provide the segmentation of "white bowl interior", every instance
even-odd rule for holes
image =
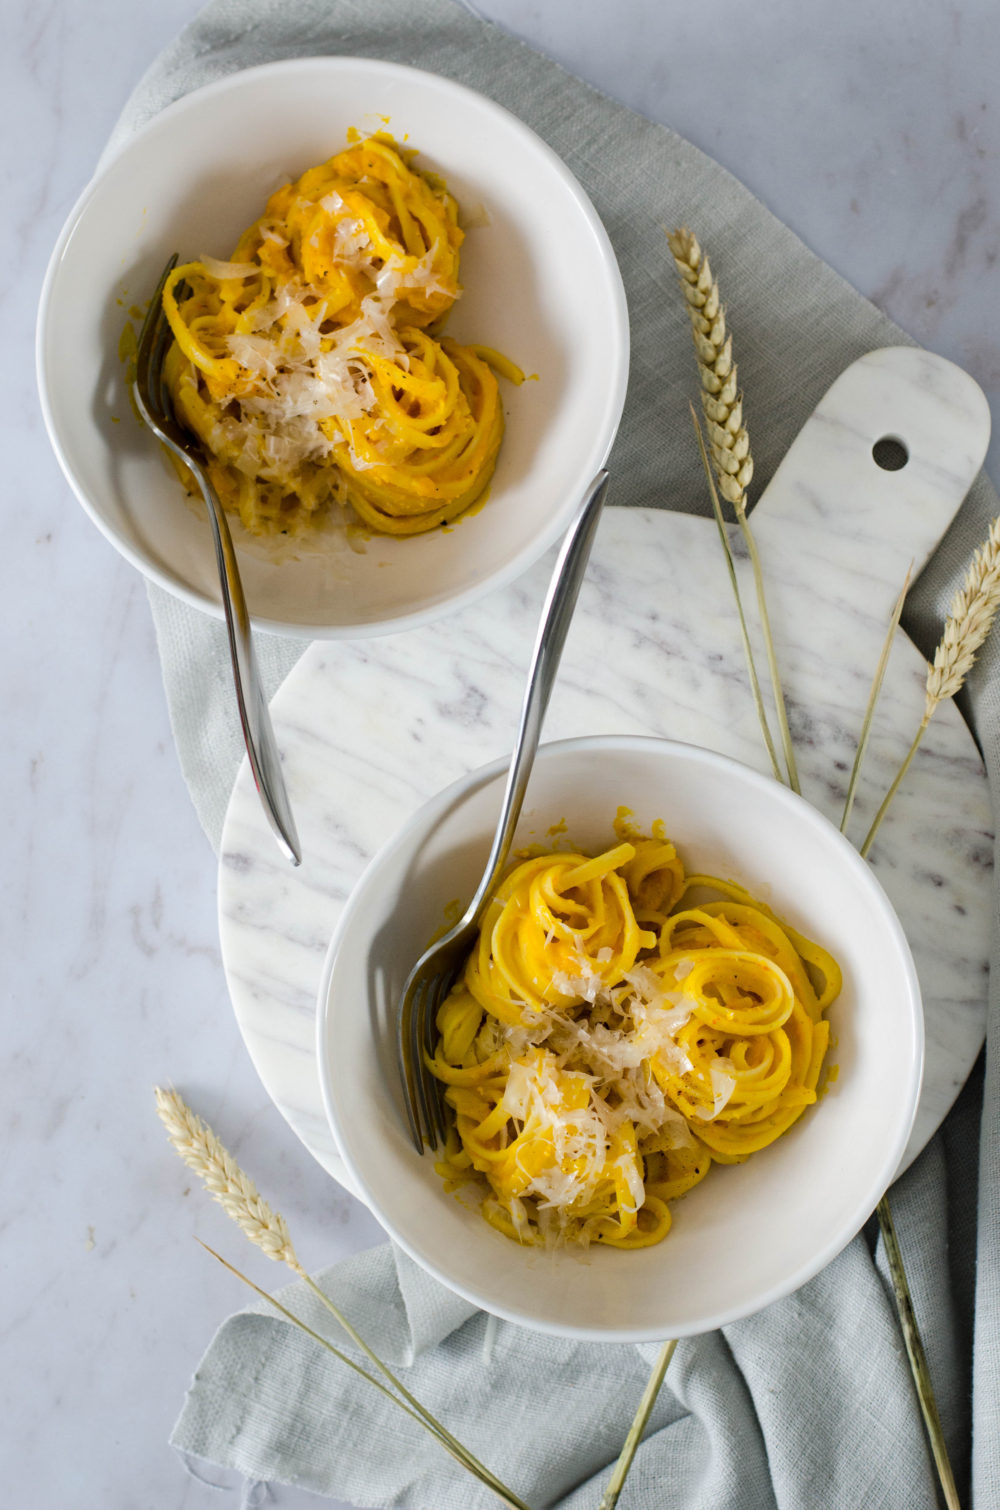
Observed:
[[[349,130],[388,131],[420,152],[417,165],[439,171],[471,220],[460,269],[464,290],[447,327],[456,338],[496,346],[534,378],[519,389],[504,383],[507,432],[487,504],[451,529],[405,540],[377,537],[359,555],[334,541],[325,553],[276,563],[255,547],[241,548],[241,564],[253,618],[268,627],[313,635],[369,634],[421,621],[514,577],[558,538],[583,490],[609,451],[624,400],[628,358],[627,316],[621,280],[608,238],[589,201],[560,160],[523,123],[481,96],[436,76],[369,59],[311,58],[251,69],[186,96],[153,120],[96,178],[70,217],[50,266],[40,312],[38,362],[45,418],[60,461],[77,494],[107,536],[139,568],[184,599],[217,613],[218,591],[208,524],[186,499],[153,440],[133,415],[117,348],[130,308],[145,305],[169,253],[227,255],[277,184],[344,148]]]
[[[698,1333],[752,1312],[796,1288],[829,1261],[863,1225],[896,1170],[912,1123],[921,1078],[923,1026],[917,981],[905,938],[887,899],[864,861],[827,820],[785,788],[720,755],[665,741],[625,737],[570,741],[541,748],[515,842],[543,844],[555,823],[584,851],[596,852],[614,842],[612,824],[619,805],[629,806],[642,827],[661,819],[689,868],[737,880],[833,953],[844,972],[844,989],[829,1013],[838,1078],[786,1135],[741,1166],[714,1167],[706,1180],[673,1206],[674,1226],[662,1245],[629,1253],[599,1247],[582,1254],[521,1248],[486,1225],[469,1200],[446,1194],[430,1157],[417,1157],[405,1126],[395,1061],[394,1006],[409,968],[442,924],[448,904],[469,898],[482,871],[499,806],[505,766],[473,774],[427,805],[374,860],[348,903],[330,950],[319,1006],[319,1063],[327,1112],[343,1157],[379,1220],[410,1254],[442,1281],[488,1310],[552,1333],[622,1340]]]

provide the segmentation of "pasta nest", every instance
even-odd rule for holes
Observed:
[[[474,1180],[483,1194],[482,1216],[506,1235],[524,1243],[599,1242],[632,1249],[660,1242],[671,1228],[670,1202],[706,1177],[713,1163],[738,1163],[782,1136],[815,1100],[830,1031],[823,1015],[841,987],[840,971],[832,957],[731,881],[685,872],[672,842],[637,836],[596,857],[552,852],[523,860],[505,877],[491,900],[463,975],[437,1013],[438,1041],[428,1067],[443,1084],[453,1120],[438,1171],[452,1189]]]
[[[440,337],[440,327],[460,294],[459,259],[463,238],[455,200],[435,178],[414,171],[412,158],[377,136],[348,148],[272,194],[261,217],[244,232],[227,263],[205,256],[175,268],[164,287],[163,304],[174,338],[163,369],[178,418],[202,443],[209,475],[224,505],[255,535],[302,534],[334,503],[350,504],[365,525],[379,532],[405,535],[425,532],[457,518],[485,496],[505,429],[496,372],[521,382],[521,371],[489,347],[465,346]]]

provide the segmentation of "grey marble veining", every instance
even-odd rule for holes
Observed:
[[[534,627],[551,560],[517,583],[452,619],[368,645],[313,647],[287,680],[273,706],[305,855],[301,870],[290,874],[276,855],[245,764],[227,815],[220,869],[220,922],[224,961],[237,1019],[262,1080],[293,1129],[335,1178],[347,1179],[325,1123],[315,1068],[312,1014],[327,941],[363,865],[417,807],[458,775],[509,749]],[[867,696],[892,609],[910,563],[918,572],[952,517],[980,465],[990,431],[983,394],[965,373],[938,358],[903,348],[870,354],[839,378],[797,439],[754,513],[804,795],[839,823]],[[733,600],[714,522],[649,511],[611,510],[601,524],[544,732],[548,740],[575,734],[641,733],[681,738],[769,770],[748,685]],[[975,743],[954,707],[939,709],[870,858],[903,923],[916,961],[925,1004],[927,1055],[921,1104],[907,1158],[918,1152],[942,1120],[973,1063],[984,1033],[990,917],[991,818],[988,791]],[[922,716],[925,661],[899,631],[881,695],[849,832],[859,844]],[[884,471],[873,461],[872,445],[889,435],[906,440],[910,458],[900,471]],[[741,590],[752,622],[753,585],[745,568]]]

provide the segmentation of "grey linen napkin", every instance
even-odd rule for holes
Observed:
[[[126,107],[111,148],[186,91],[261,61],[311,54],[350,54],[404,61],[467,83],[514,111],[555,148],[585,186],[609,230],[622,269],[632,321],[632,374],[624,418],[611,463],[614,504],[703,510],[703,487],[685,413],[691,378],[689,341],[662,229],[691,219],[708,244],[739,326],[741,377],[751,399],[757,480],[764,483],[832,379],[861,352],[908,338],[813,255],[728,173],[676,135],[616,104],[450,0],[214,0],[149,70]],[[679,1345],[623,1501],[635,1510],[858,1510],[929,1510],[936,1502],[934,1479],[892,1303],[884,1257],[870,1229],[801,1291],[753,1318]],[[502,1322],[494,1327],[388,1247],[325,1272],[321,1280],[385,1359],[406,1365],[408,1386],[532,1505],[592,1510],[643,1387],[653,1349],[563,1343]],[[259,1479],[294,1483],[363,1505],[465,1510],[496,1503],[415,1427],[280,1319],[251,1309],[226,1321],[199,1367],[172,1440],[181,1451]],[[980,1065],[939,1135],[893,1190],[893,1207],[960,1490],[980,1510],[1000,1506],[1000,1176],[998,971],[994,969],[984,1095]],[[201,820],[216,845],[240,755],[222,627],[153,588],[149,589],[177,748]],[[910,599],[905,627],[924,650],[931,651],[971,551],[985,537],[998,497],[982,476]],[[967,708],[985,755],[994,793],[1000,778],[1000,646],[995,635],[970,681]],[[305,645],[262,635],[259,656],[270,691],[286,675]],[[284,1296],[321,1330],[328,1318],[298,1284]]]

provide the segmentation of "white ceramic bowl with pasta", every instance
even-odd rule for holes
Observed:
[[[585,1251],[520,1246],[485,1222],[469,1194],[448,1194],[430,1156],[415,1153],[404,1117],[395,1053],[395,1004],[407,972],[458,899],[468,899],[480,875],[499,805],[505,762],[474,772],[428,803],[374,859],[348,902],[329,952],[319,1000],[318,1054],[325,1105],[341,1154],[364,1198],[394,1240],[440,1281],[490,1312],[541,1330],[571,1337],[625,1341],[698,1334],[752,1313],[798,1288],[833,1258],[863,1226],[900,1164],[914,1116],[922,1073],[923,1021],[917,977],[901,926],[870,868],[829,822],[787,788],[723,756],[679,743],[625,736],[573,740],[541,747],[516,838],[517,845],[549,844],[554,826],[581,852],[595,854],[613,845],[615,812],[626,805],[641,829],[661,820],[688,869],[738,881],[788,923],[832,953],[843,973],[843,988],[828,1013],[835,1078],[787,1132],[742,1164],[714,1165],[705,1179],[673,1204],[673,1227],[661,1243],[629,1252],[595,1243]]]
[[[127,321],[135,327],[169,254],[226,258],[278,185],[346,148],[349,132],[385,132],[419,152],[415,167],[441,174],[467,222],[459,275],[463,290],[445,329],[457,341],[495,347],[530,376],[521,387],[501,383],[507,430],[487,500],[451,528],[403,538],[375,534],[352,548],[342,532],[278,553],[235,530],[251,615],[260,627],[311,637],[364,636],[425,622],[515,578],[560,537],[583,490],[605,461],[622,411],[628,370],[628,319],[622,283],[608,236],[586,195],[562,161],[520,121],[489,100],[444,78],[376,60],[318,57],[277,63],[238,73],[190,94],[165,109],[102,167],[69,218],[53,255],[43,290],[38,331],[39,380],[46,423],[64,472],[86,510],[117,549],[152,580],[199,609],[221,615],[211,535],[202,507],[190,504],[156,444],[132,413],[120,345]]]

